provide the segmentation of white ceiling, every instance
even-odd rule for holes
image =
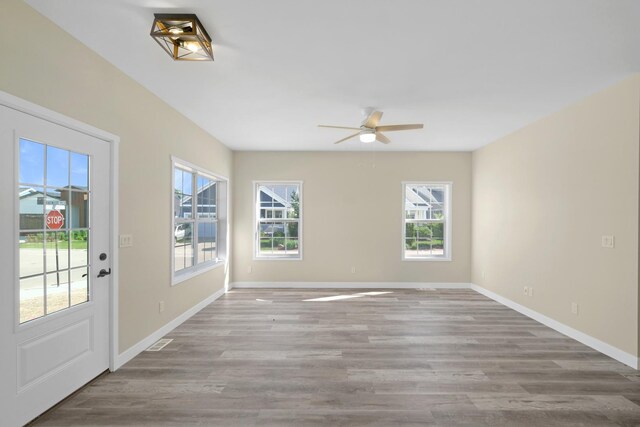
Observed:
[[[385,112],[381,124],[424,122],[425,130],[390,133],[393,143],[388,146],[376,143],[379,150],[473,150],[640,70],[640,0],[284,0],[120,0],[98,1],[74,0],[27,0],[28,3],[228,146],[240,150],[362,150],[358,138],[336,146],[331,143],[347,135],[346,131],[316,128],[318,124],[359,126],[363,107],[375,107]],[[154,13],[196,13],[213,38],[215,63],[173,62],[149,36]]]

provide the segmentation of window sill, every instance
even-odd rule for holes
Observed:
[[[437,262],[451,262],[453,258],[449,257],[421,257],[407,258],[403,257],[401,261],[418,262],[428,262],[432,261]]]
[[[254,255],[253,260],[256,261],[301,261],[303,260],[302,256],[297,257],[275,256],[261,256],[259,257]]]
[[[200,275],[204,273],[218,268],[226,264],[226,260],[221,259],[216,262],[211,264],[206,264],[199,267],[192,268],[183,273],[172,274],[172,279],[171,286],[175,286],[183,282],[193,278]]]

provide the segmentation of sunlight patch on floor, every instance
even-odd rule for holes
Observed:
[[[302,301],[309,302],[321,302],[341,300],[357,298],[368,296],[374,296],[392,293],[391,291],[377,291],[375,292],[366,292],[347,295],[339,295],[309,299],[307,299]]]

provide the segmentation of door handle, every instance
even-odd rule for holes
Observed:
[[[108,269],[110,270],[101,269],[97,277],[100,278],[104,277],[111,274],[111,268]]]

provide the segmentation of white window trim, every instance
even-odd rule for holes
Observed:
[[[229,222],[228,218],[230,195],[229,187],[230,189],[229,179],[223,175],[217,174],[171,155],[171,185],[170,196],[171,200],[170,223],[170,268],[171,286],[174,286],[206,272],[220,267],[226,264],[229,251],[229,241],[228,236]],[[192,266],[179,272],[175,272],[174,234],[175,232],[175,198],[174,194],[175,188],[175,168],[177,167],[192,173],[196,173],[216,181],[223,181],[226,185],[225,193],[226,192],[224,212],[219,209],[220,205],[220,198],[219,191],[216,192],[216,211],[217,215],[216,240],[216,245],[219,246],[220,238],[223,232],[226,240],[225,245],[226,253],[221,255],[218,250],[218,258],[214,260]],[[194,258],[197,258],[197,250],[194,246]],[[220,223],[226,224],[221,233]],[[192,203],[194,207],[197,204]]]
[[[303,210],[304,206],[303,195],[303,181],[299,180],[252,180],[253,190],[253,203],[254,207],[253,212],[253,261],[303,261],[303,222],[304,214]],[[257,191],[258,185],[287,185],[289,184],[295,184],[299,185],[299,192],[300,214],[298,230],[299,253],[297,256],[285,255],[258,255],[258,233],[259,207],[257,201]]]
[[[433,262],[452,261],[452,204],[453,182],[449,181],[401,181],[402,189],[402,201],[401,206],[402,210],[401,221],[401,260],[412,262]],[[406,221],[405,214],[406,189],[407,185],[446,186],[444,209],[445,207],[445,234],[444,238],[445,244],[445,254],[442,256],[437,256],[405,257],[405,227]]]

